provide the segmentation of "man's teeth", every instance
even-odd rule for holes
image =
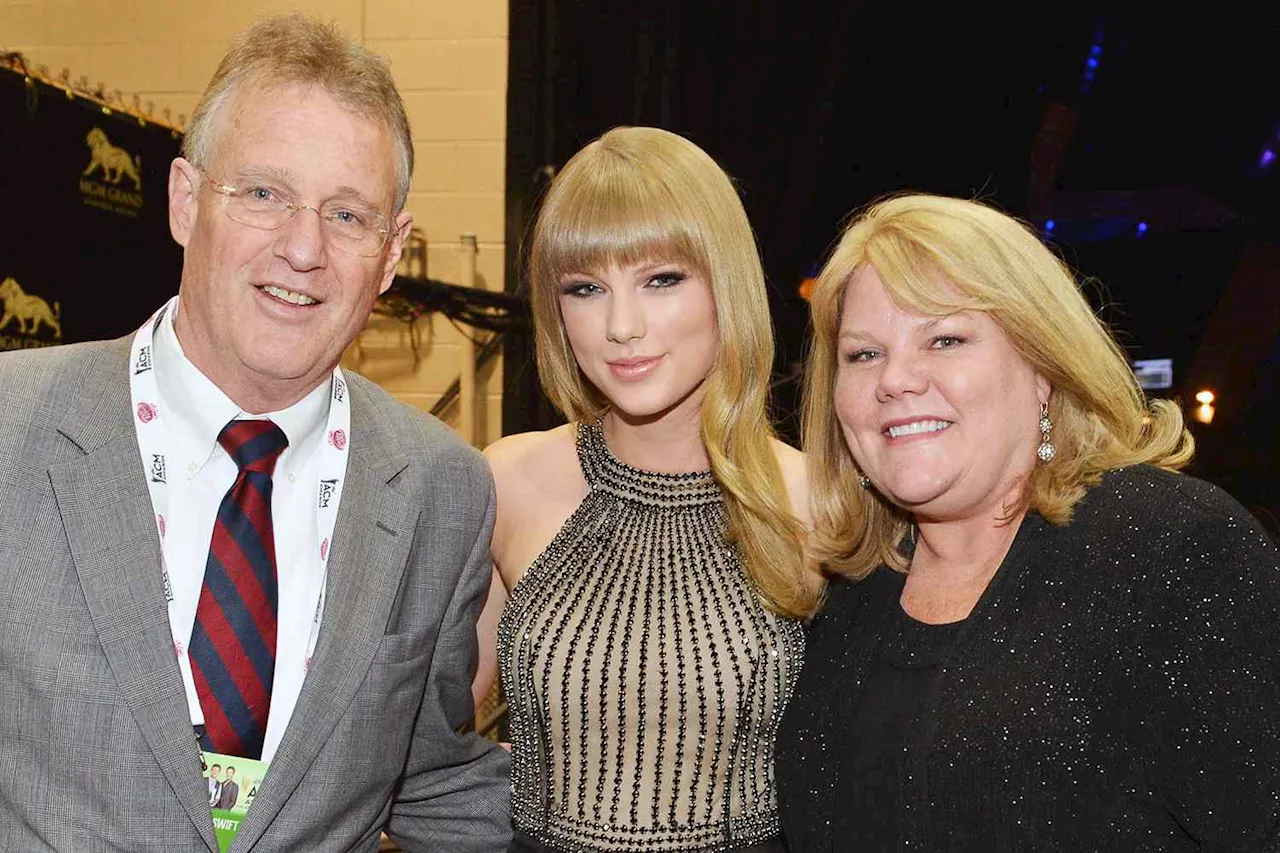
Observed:
[[[888,431],[891,437],[895,438],[903,436],[933,432],[944,430],[951,425],[949,421],[923,420],[903,425],[890,427]]]
[[[317,304],[318,300],[313,299],[305,295],[274,286],[268,285],[262,287],[263,291],[274,297],[294,304],[303,306]]]

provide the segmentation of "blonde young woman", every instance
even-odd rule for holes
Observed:
[[[510,597],[501,620],[498,651],[512,730],[514,851],[780,851],[773,772],[773,745],[778,722],[803,660],[801,617],[812,608],[816,591],[802,571],[804,471],[801,454],[776,440],[765,410],[773,351],[765,284],[752,231],[730,179],[701,149],[675,134],[653,128],[619,128],[592,142],[570,160],[549,189],[533,233],[529,275],[543,388],[571,422],[555,430],[507,437],[487,449],[499,496],[492,555]]]
[[[1092,313],[1070,274],[1030,229],[997,211],[972,202],[913,194],[876,204],[850,225],[820,277],[812,302],[815,337],[808,372],[804,441],[813,473],[815,551],[837,581],[809,633],[808,660],[780,736],[778,769],[783,821],[791,853],[821,850],[1088,851],[1275,850],[1280,834],[1280,564],[1276,550],[1242,507],[1214,486],[1177,473],[1193,450],[1175,403],[1145,400],[1121,349]]]

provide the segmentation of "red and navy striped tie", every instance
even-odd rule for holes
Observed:
[[[234,420],[223,429],[217,440],[236,463],[240,471],[220,505],[215,523],[190,645],[190,657],[196,688],[206,723],[201,745],[206,751],[260,759],[266,730],[275,665],[278,587],[271,511],[272,475],[276,461],[289,442],[283,432],[269,420]]]

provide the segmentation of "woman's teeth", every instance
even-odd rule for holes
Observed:
[[[889,427],[888,432],[891,438],[940,431],[949,427],[952,422],[933,420],[924,420],[907,424]]]

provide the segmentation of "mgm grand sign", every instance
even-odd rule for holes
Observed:
[[[129,217],[136,217],[144,205],[141,176],[141,155],[132,155],[126,150],[111,143],[104,130],[96,126],[87,133],[86,142],[90,150],[90,161],[81,174],[80,191],[86,205]]]
[[[25,292],[14,277],[6,277],[0,284],[0,299],[3,303],[3,312],[0,316],[0,350],[10,350],[50,346],[62,342],[62,331],[59,303],[55,301],[52,305],[40,296]]]
[[[132,333],[156,309],[176,292],[181,274],[182,250],[170,235],[166,199],[168,170],[183,140],[177,129],[111,106],[84,92],[50,84],[28,69],[13,69],[0,55],[0,209],[11,212],[0,231],[0,351],[21,350],[120,337]]]

